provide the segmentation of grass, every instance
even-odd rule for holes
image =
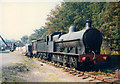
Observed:
[[[31,74],[31,70],[36,69],[42,73],[45,73],[44,68],[45,67],[40,67],[40,66],[37,62],[36,58],[29,58],[24,56],[25,60],[18,61],[17,63],[11,63],[11,66],[3,67],[2,70],[3,71],[2,74],[2,82],[26,82],[26,78],[22,77],[25,75],[27,75]]]
[[[0,53],[9,53],[9,51],[0,51]]]
[[[16,81],[24,82],[25,81],[20,74],[17,73],[28,74],[29,70],[30,72],[29,68],[30,68],[28,64],[26,63],[28,62],[22,61],[21,62],[15,63],[11,63],[11,66],[3,67],[2,70],[2,82],[18,82]]]
[[[99,69],[98,73],[101,75],[110,76],[111,73],[112,75],[113,71],[114,70],[106,69],[108,70],[100,71]]]
[[[21,76],[17,74],[21,72],[22,73],[24,73],[28,71],[27,68],[27,66],[21,63],[20,65],[20,63],[18,64],[6,67],[3,67],[2,72],[3,70],[2,75],[2,81],[5,82],[14,82],[19,81],[23,82],[26,81],[18,76]]]
[[[59,79],[58,74],[49,74],[49,76],[41,82],[49,82],[47,81],[52,82],[58,82],[58,80],[59,82],[58,77]]]

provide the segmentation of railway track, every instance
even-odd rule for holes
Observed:
[[[41,62],[55,66],[57,68],[59,68],[70,74],[72,74],[74,76],[81,77],[82,79],[86,79],[91,77],[92,78],[95,80],[91,80],[89,81],[100,80],[102,82],[113,84],[120,84],[120,77],[119,79],[118,75],[112,74],[108,74],[111,76],[100,75],[99,73],[95,72],[85,72],[74,69],[67,67],[65,67],[59,64],[55,64],[51,62],[44,60],[42,60],[38,58],[37,57],[38,61],[42,61]]]

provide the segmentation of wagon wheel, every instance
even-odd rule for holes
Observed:
[[[25,53],[25,56],[27,56],[27,53]]]
[[[37,58],[40,58],[40,54],[38,54]]]
[[[27,53],[28,57],[32,54],[30,52]]]
[[[51,61],[51,54],[48,54],[48,61]]]
[[[55,60],[53,59],[55,59],[53,54],[51,57],[52,64],[53,63],[55,63]]]
[[[37,54],[36,53],[34,57],[37,58]]]

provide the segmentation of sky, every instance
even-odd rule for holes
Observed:
[[[25,35],[29,35],[28,36],[32,34],[33,33],[35,29],[39,29],[40,27],[45,25],[46,20],[47,16],[49,13],[51,9],[55,8],[56,5],[60,3],[60,1],[58,0],[54,0],[54,3],[53,0],[2,0],[0,3],[0,35],[5,38],[10,40],[11,39],[20,40],[21,37]]]

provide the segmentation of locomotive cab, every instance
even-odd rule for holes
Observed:
[[[47,51],[52,52],[56,51],[55,50],[54,43],[58,41],[58,40],[62,34],[61,32],[57,32],[53,33],[49,35],[46,37],[47,41],[47,46],[48,44]]]
[[[48,41],[57,41],[60,37],[62,34],[61,32],[57,32],[50,34],[48,37]]]

